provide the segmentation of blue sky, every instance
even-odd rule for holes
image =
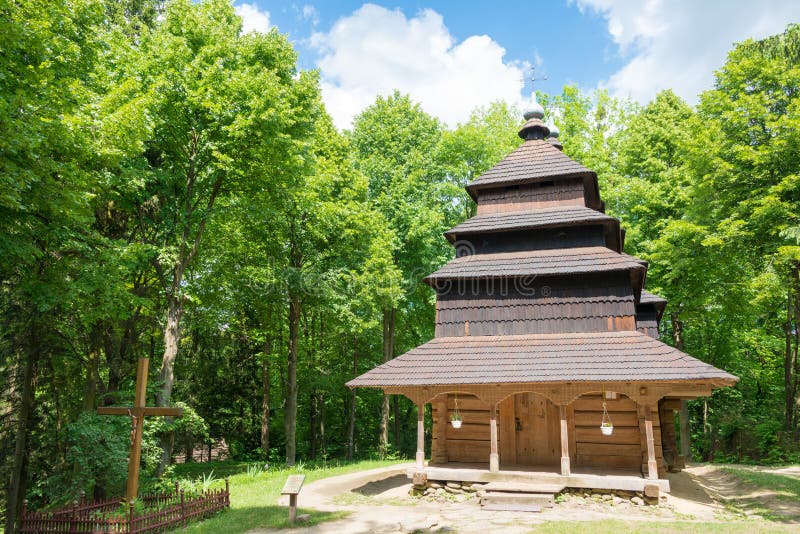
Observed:
[[[395,89],[408,93],[428,111],[452,126],[467,119],[472,108],[500,99],[519,104],[529,96],[530,84],[521,81],[530,76],[530,67],[535,65],[537,77],[547,76],[536,88],[553,94],[570,82],[584,89],[605,88],[616,96],[629,97],[644,103],[662,89],[671,88],[692,104],[699,93],[713,85],[713,70],[721,66],[732,43],[781,32],[789,22],[800,22],[800,2],[777,0],[551,0],[503,2],[405,0],[392,2],[330,1],[281,2],[272,0],[235,0],[236,9],[242,17],[245,31],[264,31],[273,26],[290,38],[298,52],[301,69],[320,68],[324,101],[339,127],[347,128],[353,116],[380,95]]]

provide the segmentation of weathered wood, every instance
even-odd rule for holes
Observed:
[[[490,471],[496,472],[499,471],[499,456],[498,439],[497,416],[497,405],[492,405],[490,412]]]
[[[431,461],[435,463],[446,463],[448,459],[446,444],[448,424],[447,417],[447,408],[446,399],[440,397],[432,405],[433,427],[432,449],[431,454]]]
[[[104,407],[98,408],[97,413],[101,415],[121,415],[131,417],[132,424],[130,453],[128,467],[128,476],[126,486],[126,502],[134,502],[138,495],[138,482],[141,457],[141,444],[143,432],[144,416],[181,416],[183,412],[181,408],[161,407],[146,407],[146,395],[149,366],[149,358],[140,358],[137,363],[134,405],[130,407]]]
[[[584,454],[579,453],[576,458],[576,464],[578,468],[583,467],[621,468],[634,468],[639,469],[641,466],[641,460],[640,455],[633,456],[629,455],[617,456],[619,455],[608,455]]]
[[[498,413],[500,460],[501,464],[503,463],[512,464],[516,462],[516,440],[514,402],[514,397],[510,396],[503,400],[498,407],[499,415]]]
[[[496,473],[491,472],[487,469],[455,467],[426,467],[425,471],[428,475],[428,480],[478,482],[486,483],[493,482],[503,482],[514,483],[518,482],[539,484],[544,483],[561,484],[573,488],[616,489],[631,491],[643,491],[645,483],[657,483],[663,492],[668,493],[670,489],[669,481],[665,479],[651,481],[639,476],[615,475],[602,475],[579,473],[574,472],[568,477],[563,476],[556,472],[539,471],[535,472],[526,471],[502,470]],[[408,478],[412,479],[416,469],[411,467],[407,471]]]
[[[599,426],[589,427],[575,427],[576,441],[584,443],[614,443],[640,445],[640,431],[638,425],[635,427],[620,427],[615,424],[612,436],[606,436],[601,433]],[[657,441],[661,437],[659,428],[654,428],[654,437]]]
[[[424,404],[417,404],[417,442],[416,463],[417,469],[422,469],[424,466],[425,453],[424,448]]]
[[[663,457],[668,471],[680,470],[677,466],[678,462],[677,439],[675,428],[674,411],[670,408],[668,403],[661,401],[658,406],[660,435],[654,431],[654,441],[661,444]],[[680,401],[678,401],[673,404],[679,405]]]
[[[446,445],[448,452],[448,456],[453,462],[452,458],[458,458],[458,462],[475,462],[486,463],[489,458],[490,452],[490,442],[487,440],[447,440]]]
[[[561,474],[565,476],[570,476],[570,456],[569,447],[568,426],[566,406],[559,406],[560,430],[561,460]]]
[[[599,429],[602,418],[602,412],[597,412],[581,411],[575,410],[575,425],[578,427],[593,427]],[[636,411],[630,412],[619,412],[610,415],[615,428],[620,427],[638,427],[638,417]]]
[[[577,442],[577,451],[578,455],[588,455],[603,456],[608,455],[629,456],[637,461],[640,457],[640,453],[641,449],[639,444],[607,443],[587,443]]]
[[[648,471],[647,475],[650,480],[658,479],[658,469],[656,459],[653,431],[652,410],[650,405],[644,405],[644,413],[646,438],[647,452],[647,461]]]
[[[516,463],[522,465],[560,465],[560,419],[557,406],[541,395],[530,393],[520,393],[515,396],[515,417],[520,421],[516,433],[517,442],[516,446],[517,458]]]

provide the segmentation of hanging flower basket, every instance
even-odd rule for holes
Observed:
[[[602,398],[603,399],[602,406],[603,410],[600,428],[601,432],[604,436],[609,436],[613,434],[613,425],[610,418],[608,414],[606,402],[606,393],[603,387]]]
[[[461,428],[462,422],[462,417],[458,408],[458,403],[457,394],[455,394],[454,399],[454,409],[453,413],[451,413],[450,417],[450,421],[453,427],[453,428],[457,429]]]
[[[462,422],[461,415],[457,413],[453,413],[455,414],[451,414],[450,419],[451,425],[452,423],[453,428],[457,429],[461,428]]]

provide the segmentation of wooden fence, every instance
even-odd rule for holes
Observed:
[[[185,495],[184,490],[176,488],[175,492],[147,495],[140,498],[145,508],[140,513],[131,502],[125,511],[121,512],[122,503],[117,498],[91,502],[85,502],[83,498],[69,507],[43,512],[28,511],[25,504],[21,515],[19,529],[19,533],[74,534],[115,533],[136,534],[162,532],[184,526],[191,522],[209,517],[230,506],[229,481],[225,479],[225,489],[207,491],[197,495]]]

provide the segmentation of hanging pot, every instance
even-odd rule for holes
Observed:
[[[600,427],[601,431],[604,436],[609,436],[613,434],[613,425],[609,423],[602,423]]]
[[[462,422],[460,419],[458,420],[451,420],[451,425],[452,423],[453,428],[457,429],[461,428]]]

